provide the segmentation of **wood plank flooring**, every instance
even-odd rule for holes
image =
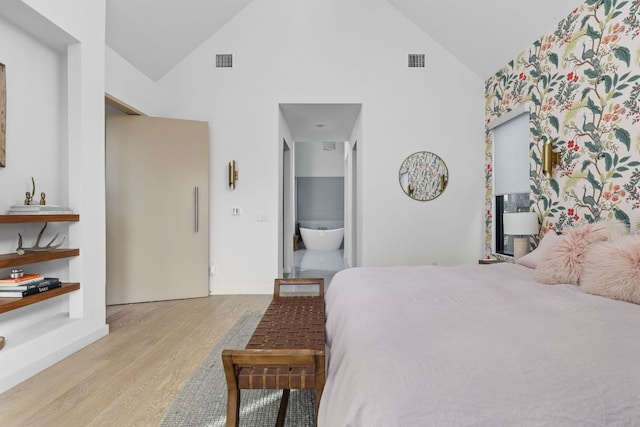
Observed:
[[[8,391],[0,395],[0,425],[5,427],[50,426],[72,427],[85,426],[157,426],[174,397],[211,349],[245,313],[263,313],[271,299],[270,295],[239,296],[235,295],[115,306],[107,307],[107,322],[110,326],[110,334]]]

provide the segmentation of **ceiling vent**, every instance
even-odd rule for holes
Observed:
[[[233,61],[232,54],[216,54],[216,68],[232,68],[233,66]]]
[[[408,57],[408,67],[411,68],[425,68],[425,54],[409,54]]]
[[[336,142],[334,141],[325,141],[327,142],[323,142],[323,150],[326,151],[332,151],[336,149]]]

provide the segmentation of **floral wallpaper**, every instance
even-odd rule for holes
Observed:
[[[640,0],[588,0],[561,21],[553,32],[545,35],[486,81],[486,125],[524,102],[530,109],[531,208],[542,217],[541,234],[550,229],[561,231],[563,227],[606,219],[617,219],[628,224],[633,231],[640,229]],[[486,235],[485,246],[487,254],[491,252],[492,228],[491,200],[492,196],[492,148],[491,133],[486,131]],[[561,153],[561,163],[554,168],[552,178],[548,179],[542,173],[541,149],[547,140],[553,141],[554,151]]]

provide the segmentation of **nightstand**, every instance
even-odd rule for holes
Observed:
[[[478,262],[480,264],[493,264],[505,262],[499,259],[493,258],[491,259],[479,259]]]

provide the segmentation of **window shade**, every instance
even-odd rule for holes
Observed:
[[[529,150],[529,113],[525,112],[504,123],[493,129],[493,161],[494,183],[494,195],[501,195],[517,193],[529,193],[530,189],[529,180],[530,173]]]

